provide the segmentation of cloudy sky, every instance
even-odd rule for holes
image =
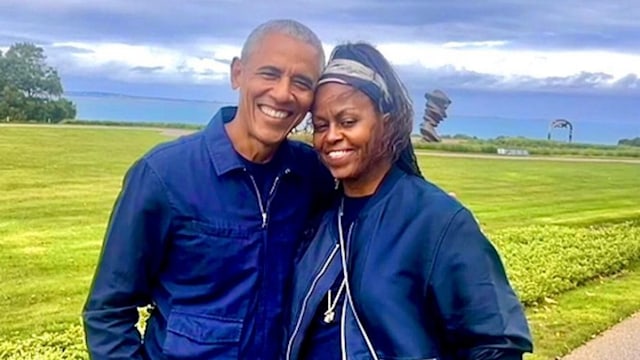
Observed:
[[[411,87],[474,90],[512,90],[581,93],[640,94],[640,1],[565,0],[545,1],[524,0],[444,1],[407,0],[246,1],[242,0],[0,0],[0,50],[18,41],[33,42],[44,47],[50,63],[59,69],[67,90],[113,91],[143,95],[173,95],[193,98],[230,97],[230,91],[202,93],[203,89],[228,89],[228,65],[231,58],[239,53],[243,40],[254,26],[267,19],[286,17],[300,20],[315,30],[324,42],[328,52],[335,43],[351,40],[363,40],[375,43],[395,65]]]

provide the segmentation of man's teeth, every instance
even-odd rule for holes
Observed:
[[[260,109],[263,113],[271,117],[282,119],[286,118],[288,116],[288,112],[284,111],[280,111],[266,106],[261,106]]]
[[[328,153],[328,156],[333,159],[338,159],[343,157],[347,155],[351,151],[347,150],[341,150],[337,151],[332,151]]]

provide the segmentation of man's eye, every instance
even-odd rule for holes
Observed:
[[[306,82],[305,81],[297,80],[295,81],[294,82],[295,86],[303,90],[311,90],[312,88],[312,86]]]
[[[260,75],[266,79],[275,79],[277,78],[277,74],[269,72],[264,72],[260,74]]]

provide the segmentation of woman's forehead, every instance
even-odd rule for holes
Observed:
[[[351,102],[361,102],[368,99],[367,95],[355,87],[349,85],[337,83],[326,83],[319,86],[316,90],[314,104],[327,103],[334,104],[332,103]]]
[[[336,83],[327,83],[322,85],[317,89],[312,109],[313,114],[325,116],[332,115],[348,110],[374,111],[375,107],[373,103],[366,94],[354,87],[347,85]]]

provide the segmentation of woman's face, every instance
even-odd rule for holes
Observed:
[[[350,182],[364,183],[381,179],[388,168],[379,155],[382,144],[383,118],[376,109],[370,98],[362,92],[350,86],[336,83],[329,83],[321,85],[317,90],[312,111],[313,117],[312,121],[314,130],[313,143],[323,162],[329,169],[335,178],[343,181],[346,185]]]

